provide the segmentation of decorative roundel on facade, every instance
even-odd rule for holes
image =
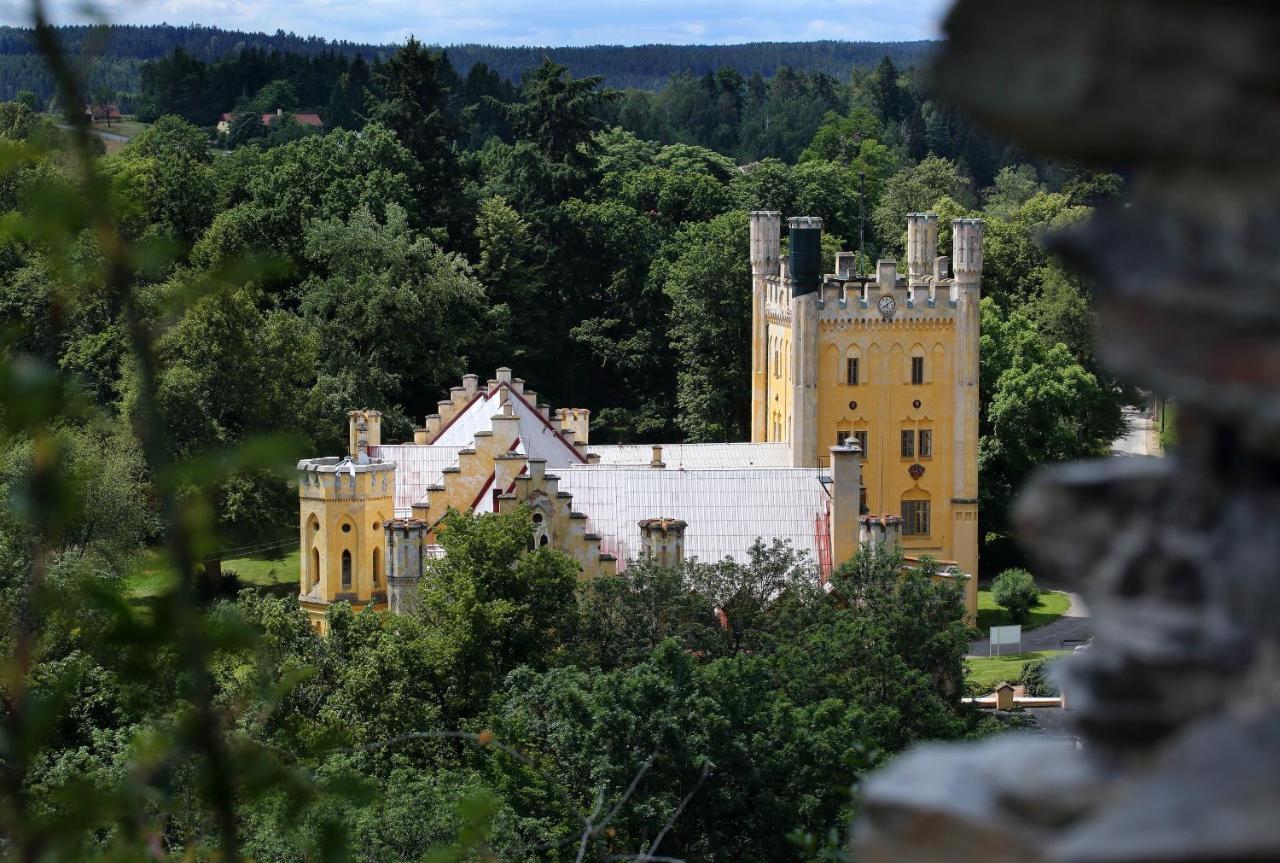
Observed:
[[[858,406],[857,402],[851,400],[848,404],[850,410],[856,410]]]
[[[348,523],[344,523],[341,528],[344,533],[350,532],[352,526]]]
[[[908,471],[912,479],[917,481],[925,474],[925,469],[920,463],[913,463],[910,467]]]
[[[913,408],[917,409],[921,409],[922,404],[921,400],[917,399],[912,402]]]

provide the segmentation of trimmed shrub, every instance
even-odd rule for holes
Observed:
[[[1006,609],[1015,623],[1024,623],[1031,609],[1039,604],[1039,591],[1031,574],[1024,569],[1015,568],[1007,570],[998,575],[992,585],[992,596],[995,602]]]

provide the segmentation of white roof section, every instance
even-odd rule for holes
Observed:
[[[370,447],[370,456],[393,460],[396,464],[395,509],[397,517],[410,516],[412,505],[425,499],[428,486],[442,482],[443,470],[457,464],[459,451],[473,446],[476,432],[492,430],[492,417],[503,409],[502,387],[478,394],[440,433],[431,444],[405,444]],[[519,393],[507,389],[510,404],[519,421],[516,451],[529,457],[546,459],[547,469],[561,470],[584,463],[584,458],[535,407]]]
[[[794,548],[808,552],[812,562],[819,563],[818,542],[819,523],[825,520],[829,496],[819,480],[825,473],[817,468],[744,468],[713,470],[622,468],[560,471],[559,489],[573,494],[572,508],[588,516],[587,530],[602,535],[601,551],[614,553],[622,562],[638,556],[641,549],[640,520],[661,517],[685,520],[688,526],[685,532],[685,557],[713,563],[727,557],[746,563],[747,553],[756,538],[790,540]]]
[[[747,442],[727,443],[662,444],[662,460],[668,469],[708,469],[756,467],[791,468],[791,448],[788,442],[751,443]],[[587,451],[601,456],[598,464],[591,467],[638,466],[649,466],[652,459],[652,444],[625,444],[621,445],[591,445]]]
[[[519,443],[515,450],[533,458],[545,458],[548,469],[558,469],[585,462],[584,456],[521,394],[508,389],[508,399],[519,420]],[[502,388],[498,387],[475,397],[433,440],[431,446],[438,446],[462,448],[472,446],[477,431],[488,431],[492,429],[491,418],[502,409]]]
[[[443,469],[458,464],[458,454],[462,447],[413,444],[369,446],[370,456],[392,460],[396,467],[394,504],[397,517],[404,517],[410,514],[411,506],[425,497],[427,486],[441,482]]]

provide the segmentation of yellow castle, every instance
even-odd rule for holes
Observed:
[[[528,507],[536,545],[557,548],[577,560],[584,577],[617,571],[638,557],[670,563],[746,558],[755,539],[783,539],[810,556],[822,581],[864,543],[900,546],[909,560],[929,555],[942,563],[942,577],[962,580],[969,617],[976,615],[977,521],[978,314],[982,229],[979,219],[952,223],[954,255],[937,256],[938,221],[934,213],[908,216],[908,275],[898,276],[895,261],[879,260],[875,275],[854,275],[852,253],[838,255],[834,274],[819,275],[821,220],[806,216],[789,220],[789,259],[782,259],[780,213],[750,214],[753,281],[752,442],[631,446],[590,444],[590,410],[581,407],[552,411],[506,367],[486,382],[469,373],[415,432],[413,442],[383,444],[378,411],[349,411],[347,455],[299,461],[300,603],[318,631],[324,632],[327,607],[337,601],[410,613],[429,560],[442,554],[434,533],[449,509],[479,514]]]

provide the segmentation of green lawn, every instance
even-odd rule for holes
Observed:
[[[296,549],[281,558],[254,557],[227,559],[222,562],[223,573],[235,571],[245,585],[269,586],[284,583],[297,583],[299,570],[299,554]],[[134,599],[141,599],[156,595],[173,582],[174,574],[167,564],[162,549],[148,549],[127,580],[129,596]]]
[[[1069,607],[1070,601],[1067,594],[1059,592],[1041,590],[1040,605],[1030,611],[1028,620],[1022,624],[1024,631],[1036,628],[1052,622],[1064,614]],[[995,603],[990,590],[979,590],[978,599],[977,628],[981,631],[982,637],[988,636],[990,627],[1008,625],[1013,623],[1005,609]]]
[[[1065,655],[1072,651],[1054,650],[1017,653],[991,658],[972,658],[966,659],[968,670],[967,681],[988,691],[1002,681],[1014,682],[1018,677],[1024,664],[1030,661]]]
[[[112,121],[109,126],[106,122],[95,122],[91,127],[96,131],[108,132],[130,138],[135,137],[151,125],[130,119],[119,121]]]

